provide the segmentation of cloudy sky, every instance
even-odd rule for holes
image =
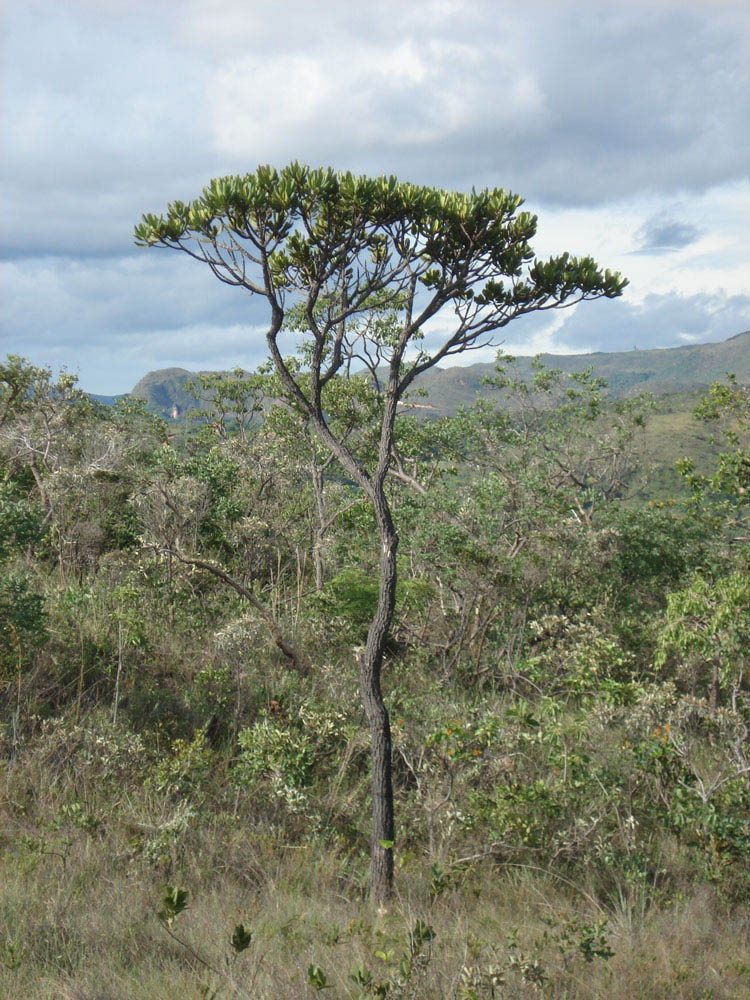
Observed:
[[[221,284],[185,255],[133,247],[131,230],[142,214],[197,195],[211,177],[294,159],[459,189],[498,185],[519,192],[539,218],[537,253],[592,253],[603,265],[621,270],[632,281],[622,300],[590,304],[506,330],[505,350],[523,354],[659,347],[723,339],[750,327],[750,7],[744,2],[484,2],[480,0],[147,0],[2,0],[0,248],[0,354],[20,353],[34,362],[78,371],[84,388],[101,393],[127,392],[146,370],[176,365],[191,368],[252,367],[263,358],[262,313],[246,296]]]

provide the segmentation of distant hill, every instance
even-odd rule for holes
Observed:
[[[608,380],[610,397],[619,398],[645,392],[661,395],[682,392],[706,387],[732,371],[741,382],[750,382],[750,330],[722,342],[661,349],[569,355],[542,354],[539,358],[545,366],[570,373],[592,368],[595,375]],[[468,405],[478,396],[487,392],[481,381],[494,370],[493,363],[481,363],[468,366],[433,370],[425,375],[418,385],[429,394],[420,402],[430,405],[436,415],[447,415],[455,412],[459,405]],[[515,370],[523,379],[530,379],[533,373],[531,357],[516,357]]]
[[[685,392],[706,387],[732,371],[740,382],[750,383],[750,331],[745,331],[723,342],[682,346],[673,348],[570,355],[541,355],[541,361],[548,367],[572,373],[592,367],[595,375],[608,380],[610,397],[619,398],[646,391],[659,395]],[[439,416],[454,414],[460,405],[468,406],[480,395],[488,393],[482,380],[494,370],[491,362],[435,369],[425,374],[416,385],[428,395],[415,401],[424,415]],[[169,368],[147,373],[133,389],[130,395],[144,400],[153,411],[166,418],[179,419],[197,407],[195,398],[184,390],[185,382],[197,373],[180,368]],[[532,357],[516,357],[515,369],[522,378],[532,377]]]
[[[98,403],[104,406],[114,406],[119,399],[126,398],[130,394],[121,394],[112,396],[88,393],[89,398]]]
[[[148,372],[135,386],[129,395],[144,401],[148,407],[163,417],[174,419],[180,419],[188,412],[199,407],[194,395],[185,391],[185,383],[199,373],[176,367]]]

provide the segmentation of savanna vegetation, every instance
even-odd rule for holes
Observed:
[[[259,372],[200,375],[192,389],[204,402],[184,424],[166,424],[134,399],[99,407],[68,377],[10,358],[0,367],[0,649],[2,776],[0,799],[0,994],[20,998],[380,998],[643,997],[727,998],[750,996],[750,780],[747,652],[750,635],[750,401],[745,387],[728,378],[705,395],[694,418],[719,441],[710,470],[686,455],[676,473],[688,488],[677,500],[652,499],[638,471],[654,402],[642,397],[609,403],[602,379],[537,366],[531,379],[518,379],[501,355],[492,380],[502,392],[450,418],[419,421],[410,387],[419,369],[471,348],[522,312],[620,292],[623,282],[586,259],[535,261],[529,247],[535,223],[505,191],[462,196],[293,168],[214,183],[199,201],[144,220],[138,240],[189,250],[229,282],[266,299],[270,307],[269,366]],[[452,317],[438,341],[427,322],[445,309]],[[277,337],[296,333],[299,352],[282,356]]]

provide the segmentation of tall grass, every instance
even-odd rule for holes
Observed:
[[[318,830],[289,841],[282,826],[199,808],[187,812],[179,797],[158,792],[146,782],[110,783],[92,765],[64,755],[63,744],[45,742],[6,765],[0,814],[0,996],[21,1000],[169,1000],[205,997],[295,1000],[318,995],[308,970],[317,967],[326,979],[322,996],[337,998],[377,996],[376,985],[391,986],[388,996],[429,1000],[522,997],[719,1000],[750,997],[750,907],[709,883],[674,883],[669,894],[605,893],[600,885],[495,857],[437,870],[426,851],[402,852],[396,897],[387,909],[374,909],[365,898],[367,851]],[[158,916],[166,883],[188,890],[188,906],[168,928]],[[399,962],[410,957],[410,935],[419,920],[434,933],[414,962],[406,983],[399,986]],[[238,922],[252,931],[252,943],[242,954],[234,954],[229,941]],[[182,805],[186,823],[174,824]],[[373,986],[361,986],[370,973]]]

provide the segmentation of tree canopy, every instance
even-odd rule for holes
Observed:
[[[618,273],[600,269],[591,257],[576,258],[564,253],[545,262],[535,258],[530,242],[537,230],[537,217],[521,209],[522,197],[499,188],[461,193],[400,182],[394,176],[371,178],[293,163],[281,170],[266,166],[246,175],[213,179],[194,202],[173,201],[164,215],[146,214],[135,230],[137,244],[180,249],[206,263],[220,280],[268,299],[273,313],[268,335],[272,356],[282,372],[286,369],[276,341],[289,300],[302,301],[307,327],[315,343],[309,366],[324,384],[354,355],[361,354],[368,339],[379,359],[400,365],[408,343],[423,337],[425,324],[447,307],[455,313],[452,329],[434,350],[421,348],[399,374],[398,391],[402,392],[420,372],[448,357],[474,347],[518,316],[535,311],[572,305],[584,299],[619,296],[627,283]],[[376,295],[404,309],[400,330],[383,337],[383,330],[352,331],[350,322],[369,313]]]

